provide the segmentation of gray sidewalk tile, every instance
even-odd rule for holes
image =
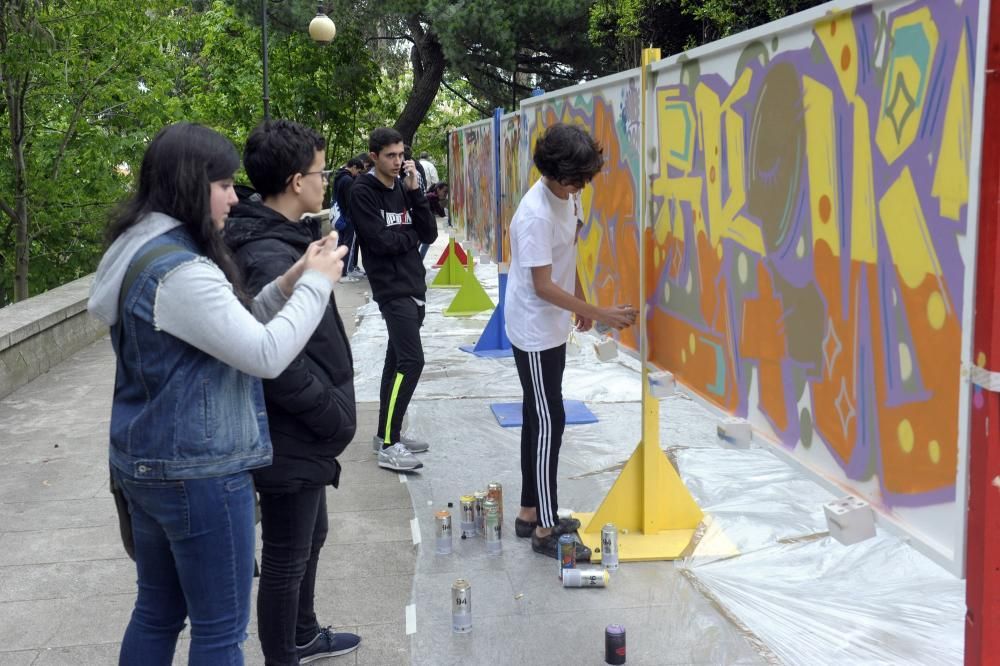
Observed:
[[[4,602],[70,598],[88,598],[104,594],[120,594],[135,595],[135,564],[121,552],[119,559],[93,560],[70,562],[63,561],[45,564],[29,564],[0,567],[0,603]]]
[[[0,503],[0,533],[19,532],[72,528],[94,527],[117,523],[113,498],[109,492],[89,499],[58,500]]]
[[[332,579],[362,575],[369,576],[381,576],[412,575],[415,570],[415,557],[412,543],[409,539],[405,541],[377,543],[326,544],[320,554],[318,576]]]
[[[0,615],[7,618],[17,618],[17,622],[6,621],[0,624],[0,644],[4,651],[11,651],[85,645],[120,641],[132,609],[134,593],[122,595],[104,595],[80,599],[56,599],[0,603]]]
[[[362,638],[362,642],[357,653],[357,665],[362,666],[402,666],[410,664],[410,636],[405,634],[405,622],[371,624],[357,627],[357,632]],[[339,666],[339,662],[332,662],[330,666]]]
[[[117,523],[87,528],[72,528],[30,532],[13,532],[0,534],[0,566],[8,565],[82,561],[98,559],[111,559],[120,558],[124,552],[120,540]]]
[[[358,625],[388,623],[405,620],[405,607],[410,604],[413,576],[404,574],[331,579],[324,576],[322,566],[317,576],[314,606],[321,624]]]
[[[329,521],[329,532],[326,543],[356,543],[412,540],[410,522],[413,513],[409,510],[393,508],[380,510],[343,512],[330,512]],[[330,501],[336,496],[337,491],[331,491]]]

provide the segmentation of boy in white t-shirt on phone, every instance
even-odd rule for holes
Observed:
[[[637,312],[629,304],[602,308],[586,302],[576,271],[576,239],[578,219],[575,196],[603,168],[602,148],[581,127],[559,124],[549,127],[536,144],[532,160],[542,176],[523,197],[513,217],[510,229],[511,259],[505,303],[506,332],[511,341],[523,395],[523,424],[521,436],[521,460],[522,478],[521,509],[514,523],[517,537],[531,537],[533,551],[556,558],[558,536],[576,531],[581,526],[577,519],[557,519],[557,466],[565,420],[561,385],[565,366],[566,344],[571,327],[571,314],[575,314],[577,329],[587,331],[597,321],[619,330],[634,324]],[[577,560],[589,561],[590,550],[577,542]]]

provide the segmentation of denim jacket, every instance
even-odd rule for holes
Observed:
[[[190,479],[224,475],[269,465],[272,452],[260,379],[245,374],[156,327],[154,317],[155,299],[159,283],[177,266],[204,259],[189,235],[180,227],[149,240],[135,258],[160,244],[173,243],[190,250],[170,252],[153,260],[135,279],[124,299],[119,321],[111,329],[112,344],[118,358],[110,430],[110,462],[125,474],[140,479]]]

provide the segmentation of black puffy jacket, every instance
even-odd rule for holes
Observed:
[[[259,491],[275,493],[295,492],[303,488],[338,484],[340,467],[336,459],[353,438],[356,428],[353,358],[344,326],[332,296],[320,323],[304,349],[280,376],[263,382],[270,431],[274,452],[272,466],[254,470],[255,483]],[[248,292],[254,295],[294,264],[312,241],[319,237],[318,224],[293,223],[276,211],[245,197],[250,192],[240,187],[241,201],[231,211],[225,228],[225,240],[235,253],[246,280]]]

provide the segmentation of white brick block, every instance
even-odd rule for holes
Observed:
[[[648,373],[648,379],[650,392],[655,398],[662,399],[673,395],[676,390],[676,384],[674,376],[670,371],[661,371],[659,372],[652,372]]]
[[[729,444],[739,448],[748,448],[752,437],[752,429],[750,423],[746,420],[734,417],[730,417],[722,420],[717,427],[717,433],[719,438]]]
[[[618,351],[617,344],[613,338],[605,338],[594,344],[595,353],[598,359],[603,362],[608,362],[613,360],[617,357]]]
[[[842,498],[826,503],[824,509],[830,535],[846,546],[860,542],[875,536],[874,512],[868,503],[854,496],[847,496]]]

